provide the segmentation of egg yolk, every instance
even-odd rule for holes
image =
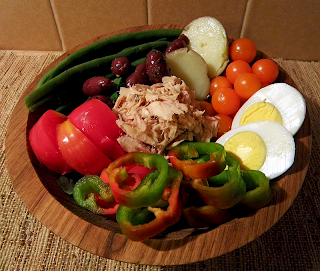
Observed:
[[[240,121],[240,125],[242,125],[253,122],[258,121],[275,121],[281,124],[282,125],[283,124],[282,119],[282,117],[278,109],[272,104],[268,102],[258,102],[251,105],[245,110],[241,117]]]
[[[259,170],[265,162],[266,156],[266,147],[265,143],[261,137],[257,134],[253,132],[248,131],[244,131],[236,134],[231,137],[224,145],[225,150],[232,156],[238,160],[240,164],[241,169],[248,170]]]

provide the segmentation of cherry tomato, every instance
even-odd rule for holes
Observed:
[[[250,63],[255,59],[256,55],[256,47],[254,43],[250,40],[246,38],[242,38],[235,40],[231,45],[229,49],[230,58],[234,61],[237,60],[242,60],[248,63]]]
[[[248,99],[249,98],[256,92],[261,88],[261,83],[257,76],[258,75],[256,75],[252,73],[243,73],[236,78],[234,85],[234,89],[239,96],[244,99]]]
[[[232,88],[232,85],[225,76],[219,76],[214,78],[213,78],[210,83],[210,95],[213,96],[213,94],[217,89],[222,88]]]
[[[67,163],[63,157],[59,149],[56,139],[56,135],[57,127],[62,123],[67,120],[66,116],[53,110],[48,110],[43,114],[31,129],[29,133],[29,139],[30,145],[35,155],[40,163],[44,165],[49,169],[55,172],[63,174],[73,171]]]
[[[224,88],[216,91],[212,97],[211,102],[212,100],[212,105],[214,109],[217,113],[228,115],[231,115],[235,113],[239,110],[240,106],[240,98],[236,92],[231,88]]]
[[[92,143],[96,145],[99,150],[100,150],[111,159],[116,159],[124,154],[124,152],[116,140],[123,134],[123,132],[116,123],[117,118],[108,105],[97,99],[92,99],[94,100],[89,100],[82,104],[71,112],[68,116],[68,118],[72,124],[82,132]]]
[[[227,132],[231,130],[231,129],[233,118],[227,115],[222,114],[218,114],[214,117],[218,120],[218,130],[216,138],[217,139]]]
[[[199,101],[200,106],[202,111],[206,111],[204,113],[204,115],[211,116],[217,115],[216,114],[216,113],[212,106],[212,104],[206,101]]]
[[[227,66],[226,71],[226,76],[229,82],[233,84],[235,80],[238,76],[239,75],[243,73],[249,73],[251,72],[251,68],[249,64],[246,62],[242,60],[237,60],[232,62]]]
[[[277,79],[279,71],[277,64],[272,60],[270,59],[261,59],[257,61],[252,65],[252,73],[256,74],[262,84],[270,84],[274,82]]]
[[[104,154],[75,126],[69,121],[71,120],[67,120],[58,127],[57,134],[57,141],[62,155],[67,162],[72,168],[78,172],[83,175],[91,174],[92,175],[100,175],[101,171],[108,166],[112,161]]]

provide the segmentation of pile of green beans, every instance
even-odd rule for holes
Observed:
[[[108,77],[113,76],[110,73],[111,64],[114,59],[120,57],[127,57],[132,64],[136,65],[142,61],[150,50],[155,49],[164,52],[168,45],[181,34],[182,29],[161,29],[157,30],[151,30],[120,34],[109,37],[95,42],[88,46],[78,50],[68,56],[42,77],[39,81],[35,90],[24,99],[25,105],[31,112],[49,103],[55,104],[62,95],[66,95],[70,97],[79,95],[81,99],[81,93],[79,93],[85,80],[91,77],[100,75]]]

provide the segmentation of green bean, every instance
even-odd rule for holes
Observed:
[[[74,89],[82,88],[82,86],[85,80],[93,76],[104,75],[106,70],[110,70],[110,66],[113,60],[118,57],[123,56],[127,57],[130,62],[143,58],[153,48],[161,51],[165,50],[170,43],[169,41],[156,41],[154,42],[150,42],[127,48],[118,53],[79,64],[67,70],[48,81],[39,87],[25,98],[25,105],[32,111],[36,110],[39,106],[45,104],[49,100],[51,96],[54,97],[58,94],[64,91],[74,91]],[[42,100],[46,100],[46,102],[41,102]]]
[[[143,62],[147,61],[146,60],[146,57],[144,57],[139,59],[138,59],[135,61],[131,63],[131,66],[135,68],[136,67]]]
[[[180,35],[182,31],[181,29],[160,29],[154,30],[140,31],[115,35],[95,42],[89,45],[74,52],[68,56],[64,59],[52,69],[43,76],[37,84],[37,88],[49,80],[68,69],[81,63],[89,61],[96,58],[100,58],[109,55],[114,54],[126,48],[130,43],[130,46],[134,46],[145,43],[158,40],[164,39],[168,41],[172,41]]]

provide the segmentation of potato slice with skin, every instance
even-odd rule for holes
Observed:
[[[229,47],[228,40],[225,29],[221,23],[216,19],[212,17],[206,16],[194,20],[186,26],[182,33],[189,38],[190,43],[188,44],[188,48],[193,50],[200,54],[204,59],[208,65],[209,77],[211,79],[219,75],[223,72],[227,65],[229,61]]]
[[[208,76],[208,70],[207,65],[203,58],[199,54],[192,50],[188,50],[188,48],[182,48],[171,52],[166,56],[166,60],[170,75],[174,75],[179,78],[183,80],[191,90],[195,91],[197,100],[205,100],[209,94],[210,88],[210,80]]]

